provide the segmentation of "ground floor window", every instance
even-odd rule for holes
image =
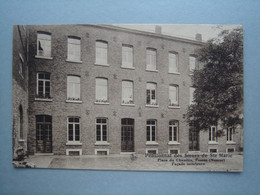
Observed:
[[[36,152],[44,153],[48,153],[52,152],[52,117],[48,115],[37,115],[36,118]]]
[[[227,140],[228,142],[232,142],[233,140],[234,128],[230,127],[228,128],[227,129]]]
[[[148,142],[150,141],[151,143],[151,141],[155,142],[156,140],[156,120],[152,119],[151,120],[147,120],[146,127],[146,141]]]
[[[69,117],[68,120],[68,141],[71,142],[79,142],[80,140],[80,118],[78,117]]]
[[[172,121],[169,121],[169,141],[173,141],[178,142],[178,121],[174,120],[170,120]]]
[[[107,137],[108,133],[107,130],[108,132],[107,128],[108,130],[107,125],[107,119],[105,118],[97,118],[96,121],[96,141],[100,141],[107,142]]]
[[[216,134],[216,126],[211,126],[209,129],[209,141],[215,141],[216,142],[217,141]]]

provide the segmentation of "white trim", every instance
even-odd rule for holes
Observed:
[[[145,70],[145,71],[152,72],[160,72],[158,70],[146,69]]]
[[[104,66],[109,67],[111,65],[107,64],[103,64],[95,62],[94,65],[99,66]]]
[[[146,145],[156,145],[156,146],[160,144],[155,141],[146,141]]]
[[[52,102],[53,100],[54,99],[42,98],[35,98],[35,101],[39,101]]]
[[[226,144],[229,145],[235,145],[237,143],[233,141],[226,141]]]
[[[169,140],[168,145],[180,145],[180,143],[176,141],[170,141]]]
[[[168,72],[168,74],[180,75],[180,72]]]
[[[148,154],[148,151],[154,150],[153,151],[155,150],[157,155],[158,153],[158,148],[146,148],[146,152],[144,153]]]
[[[94,102],[94,104],[101,105],[109,105],[109,102]]]
[[[111,144],[109,142],[105,141],[96,141],[95,144],[95,146],[108,146]]]
[[[109,149],[95,149],[95,155],[99,155],[97,153],[101,151],[102,153],[102,151],[106,151],[108,156],[109,154]]]
[[[76,103],[81,104],[83,102],[80,100],[66,100],[67,103]]]
[[[73,152],[78,151],[80,156],[82,156],[82,149],[66,149],[66,155],[69,156],[69,152]]]
[[[54,153],[34,153],[35,156],[43,156],[54,155]]]
[[[169,148],[168,150],[168,154],[172,154],[169,152],[172,150],[177,150],[178,151],[177,155],[178,154],[180,153],[180,149],[178,148]]]
[[[25,142],[25,139],[19,139],[18,142]]]
[[[135,67],[128,67],[121,65],[121,68],[126,69],[136,70],[135,69]]]
[[[180,106],[168,106],[169,109],[180,109]]]
[[[229,147],[227,148],[226,149],[226,153],[230,153],[232,152],[228,152],[228,149],[233,149],[234,151],[233,152],[237,151],[235,149],[235,147]]]
[[[215,141],[209,141],[208,144],[211,145],[218,145],[219,143]]]
[[[47,59],[52,60],[54,58],[52,57],[40,56],[36,55],[35,58],[42,59]]]
[[[81,146],[82,144],[82,143],[78,141],[79,142],[75,141],[67,141],[66,145],[69,146]]]
[[[125,104],[121,103],[121,106],[127,106],[134,107],[136,105],[134,104]]]
[[[147,104],[144,106],[154,108],[158,108],[160,106],[158,105],[153,105]]]
[[[79,63],[83,63],[82,62],[81,60],[75,60],[67,58],[66,61],[67,62]]]

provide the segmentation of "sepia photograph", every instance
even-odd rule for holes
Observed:
[[[13,25],[12,94],[12,163],[14,167],[19,168],[89,169],[94,170],[174,171],[198,171],[243,172],[243,98],[243,30],[242,25],[164,24],[63,24],[61,25]]]

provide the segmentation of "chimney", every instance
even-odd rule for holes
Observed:
[[[202,41],[202,34],[198,33],[197,33],[195,37],[196,40],[198,41]]]
[[[158,34],[162,34],[162,27],[158,25],[156,25],[155,28],[155,33]]]

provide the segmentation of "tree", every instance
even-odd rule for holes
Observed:
[[[223,128],[239,125],[242,125],[243,119],[243,32],[241,28],[230,31],[223,31],[219,34],[218,38],[208,41],[205,46],[197,51],[197,56],[198,62],[202,65],[202,69],[195,70],[192,78],[194,90],[194,103],[189,106],[186,117],[186,121],[189,125],[198,130],[206,130],[212,125],[221,124]]]

